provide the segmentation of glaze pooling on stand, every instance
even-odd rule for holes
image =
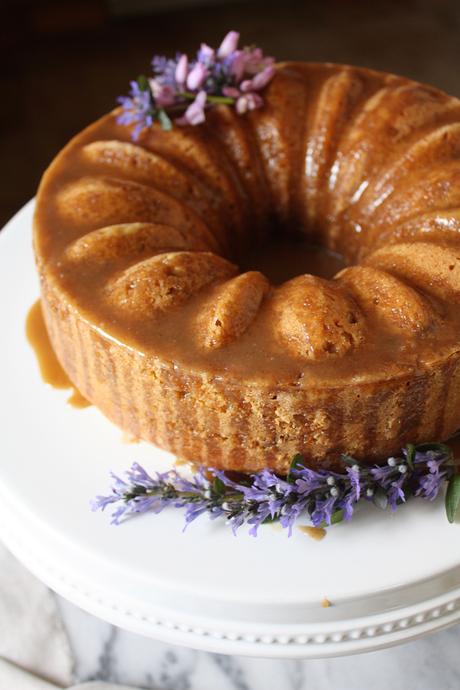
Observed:
[[[60,364],[51,345],[44,321],[40,301],[38,299],[29,310],[26,321],[26,335],[29,343],[33,349],[36,356],[41,376],[44,382],[57,389],[70,389],[73,391],[67,401],[70,406],[81,409],[87,407],[92,404],[75,388],[64,370]]]
[[[460,265],[457,215],[460,101],[437,90],[400,77],[341,65],[290,63],[278,65],[276,75],[264,93],[265,107],[239,118],[222,105],[211,112],[205,124],[166,132],[155,126],[133,145],[129,129],[116,124],[116,111],[99,120],[75,138],[54,161],[41,184],[35,223],[35,246],[50,337],[64,368],[83,393],[124,429],[184,457],[229,469],[252,471],[267,465],[286,472],[291,456],[300,451],[315,466],[334,467],[341,451],[372,460],[395,453],[404,443],[449,437],[460,425],[460,314]],[[293,228],[309,241],[342,255],[349,266],[328,280],[305,274],[275,286],[259,271],[238,272],[237,265],[252,247],[289,234]]]

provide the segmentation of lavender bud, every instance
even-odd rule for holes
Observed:
[[[217,54],[219,58],[224,58],[228,57],[237,49],[239,38],[239,33],[234,31],[230,31],[224,38],[218,50]]]
[[[188,75],[187,80],[187,88],[193,91],[198,89],[202,86],[206,79],[209,73],[202,63],[197,62],[193,68]]]
[[[196,125],[202,123],[205,119],[205,115],[204,111],[207,95],[205,91],[200,91],[193,102],[189,105],[184,115],[178,122],[180,124],[185,124]]]
[[[266,67],[260,72],[253,77],[252,82],[252,89],[256,90],[260,90],[267,85],[274,75],[275,71],[274,67],[271,65]]]
[[[238,114],[243,114],[248,111],[253,110],[259,107],[263,104],[263,100],[258,94],[254,93],[248,93],[239,97],[236,103],[236,110]]]
[[[186,54],[182,54],[177,64],[175,72],[175,79],[178,84],[184,84],[187,78],[188,70],[188,58]]]

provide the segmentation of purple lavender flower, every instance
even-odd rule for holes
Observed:
[[[201,63],[206,67],[210,69],[215,62],[216,56],[215,50],[210,47],[206,44],[202,43],[199,50],[197,54],[197,61]]]
[[[260,48],[238,48],[239,32],[229,31],[217,51],[202,42],[194,61],[190,61],[186,54],[178,53],[174,59],[156,55],[152,60],[153,78],[140,77],[136,82],[132,82],[130,96],[118,99],[124,109],[118,118],[118,123],[133,127],[132,138],[137,140],[142,132],[157,122],[165,129],[170,129],[172,125],[170,114],[174,115],[175,121],[179,124],[198,125],[205,121],[207,109],[218,104],[233,106],[239,115],[263,106],[263,100],[260,93],[274,76],[274,58],[265,56]]]
[[[337,496],[330,492],[329,495],[323,498],[319,498],[316,500],[314,509],[311,514],[311,521],[314,526],[319,526],[323,524],[330,525],[332,520],[332,515],[337,509]]]
[[[376,466],[370,469],[370,473],[372,477],[375,481],[385,487],[389,485],[394,474],[394,469],[398,463],[394,457],[390,457],[387,461],[386,465]]]
[[[200,468],[190,477],[183,477],[175,470],[151,475],[135,462],[124,479],[112,474],[112,490],[109,496],[99,496],[90,503],[93,510],[104,510],[107,506],[116,504],[111,521],[116,524],[133,515],[148,512],[158,513],[168,506],[185,509],[185,526],[205,513],[212,519],[225,518],[235,534],[244,523],[250,526],[250,535],[256,536],[261,525],[277,518],[290,537],[296,521],[307,515],[314,526],[328,525],[341,520],[350,520],[360,499],[378,498],[375,503],[384,509],[388,505],[393,512],[410,496],[419,496],[428,500],[435,500],[444,481],[460,483],[460,477],[454,473],[451,449],[441,444],[413,446],[408,444],[398,457],[390,457],[385,465],[375,466],[360,465],[351,457],[343,456],[346,467],[344,472],[315,471],[304,466],[301,456],[295,456],[288,476],[284,478],[267,468],[251,475],[232,478],[221,470]],[[447,493],[449,498],[448,517],[452,522],[460,499],[460,491],[456,488]]]
[[[137,124],[132,133],[133,140],[137,141],[143,129],[150,127],[153,123],[154,117],[154,109],[152,95],[150,89],[140,87],[138,82],[132,81],[130,84],[131,88],[129,97],[119,97],[118,102],[122,105],[123,111],[117,119],[118,124],[127,125]]]
[[[157,473],[157,477],[155,481],[136,461],[126,473],[126,476],[129,484],[140,486],[146,489],[150,488],[156,481],[161,481],[165,479],[166,475]],[[116,475],[112,475],[118,486],[118,490],[125,494],[128,484],[122,480],[119,479]]]
[[[295,480],[296,487],[299,494],[309,494],[325,486],[325,475],[305,467],[292,473]]]
[[[391,482],[388,492],[388,503],[392,512],[395,512],[400,502],[406,502],[406,497],[405,492],[403,488],[405,481],[405,477],[400,477],[395,481]]]
[[[286,502],[279,511],[279,520],[282,527],[287,530],[289,538],[292,535],[293,527],[298,519],[307,512],[307,506],[310,500],[306,497],[300,497],[293,502]]]
[[[106,496],[99,495],[90,501],[90,506],[92,511],[94,512],[98,510],[104,510],[107,506],[120,500],[121,496],[117,495],[114,492],[112,495]]]
[[[168,58],[164,56],[154,56],[151,63],[153,72],[156,78],[159,79],[162,84],[166,84],[175,85],[176,81],[176,74],[177,66],[182,55],[178,54],[175,59]]]
[[[415,493],[416,496],[421,496],[431,501],[436,500],[442,485],[446,479],[447,473],[445,469],[443,469],[438,456],[438,458],[433,457],[434,453],[430,453],[431,458],[426,462],[426,466],[429,472],[420,475],[418,479],[419,486]],[[421,461],[418,461],[416,456],[416,463]]]
[[[360,470],[359,465],[355,464],[350,467],[347,467],[346,471],[350,482],[350,493],[352,497],[355,502],[359,501],[361,494],[360,474]]]
[[[184,532],[188,525],[205,512],[209,511],[208,502],[206,501],[202,501],[197,503],[190,503],[186,505]]]

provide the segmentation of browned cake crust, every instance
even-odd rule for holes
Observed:
[[[43,178],[38,194],[34,239],[45,319],[55,351],[73,383],[117,425],[182,457],[226,469],[252,471],[268,466],[285,473],[293,454],[301,451],[313,467],[334,467],[342,451],[370,461],[396,452],[404,443],[447,438],[460,426],[460,101],[435,89],[400,77],[341,65],[293,63],[278,65],[276,75],[264,94],[265,107],[241,117],[225,106],[212,109],[204,125],[165,132],[155,126],[133,145],[129,129],[116,124],[116,110],[84,130],[57,156]],[[309,238],[344,255],[350,265],[330,281],[304,274],[275,288],[259,271],[240,273],[236,264],[251,245],[295,226]]]

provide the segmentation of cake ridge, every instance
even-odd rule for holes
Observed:
[[[144,135],[141,140],[142,144],[151,151],[156,151],[168,158],[174,163],[182,166],[203,183],[213,189],[219,199],[223,212],[223,225],[226,229],[225,239],[229,242],[228,248],[230,252],[234,251],[231,230],[233,226],[230,219],[234,216],[238,219],[235,226],[241,235],[244,219],[243,206],[247,206],[247,200],[239,177],[230,160],[209,128],[206,131],[206,136],[196,131],[196,127],[184,127],[178,129],[173,146],[168,132],[163,132],[159,126],[154,126],[151,131]],[[176,147],[180,142],[180,148]],[[193,155],[189,154],[192,149]]]
[[[112,176],[101,175],[82,177],[66,185],[57,196],[56,200],[61,217],[77,226],[83,222],[86,231],[121,222],[157,222],[182,226],[185,232],[199,235],[206,238],[206,243],[210,248],[218,249],[218,245],[210,230],[195,211],[173,197],[153,187],[136,182]]]
[[[75,138],[46,173],[39,192],[35,225],[35,249],[41,278],[43,305],[56,351],[76,386],[117,423],[180,455],[232,469],[249,471],[268,465],[283,471],[290,456],[300,451],[317,467],[333,467],[342,451],[367,459],[391,454],[403,443],[423,441],[435,431],[443,438],[460,426],[460,394],[450,382],[460,377],[460,318],[455,311],[460,298],[460,211],[459,184],[460,105],[457,99],[405,78],[342,65],[282,63],[264,93],[265,107],[241,116],[221,105],[210,113],[204,125],[162,132],[156,124],[132,145],[113,112]],[[259,271],[240,272],[232,263],[250,244],[292,229],[343,253],[352,264],[330,281],[303,274],[275,288]],[[428,408],[436,403],[440,408],[431,419]]]
[[[124,173],[128,179],[156,188],[176,198],[197,213],[203,221],[204,212],[206,215],[206,223],[218,238],[222,219],[211,206],[211,196],[206,186],[188,172],[184,172],[165,157],[147,149],[141,143],[121,142],[114,140],[101,140],[91,142],[83,147],[82,154],[95,164],[101,166],[109,166],[119,174]],[[220,246],[225,250],[225,245],[219,242]]]

